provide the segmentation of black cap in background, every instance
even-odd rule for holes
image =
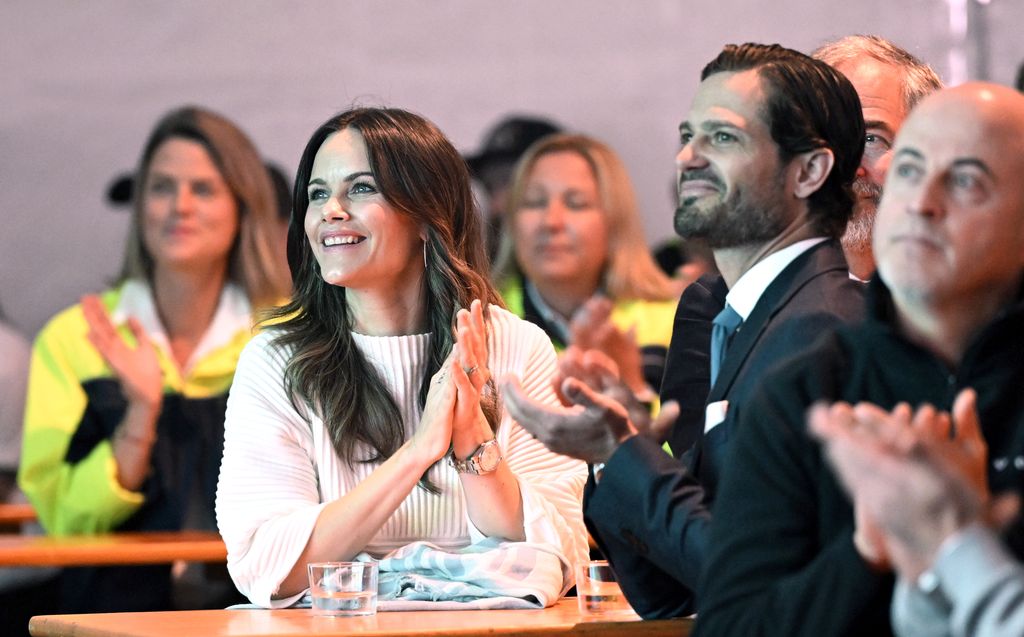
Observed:
[[[112,205],[116,207],[126,207],[130,205],[132,200],[134,183],[134,177],[132,173],[122,173],[114,178],[108,187],[106,193],[107,201]]]
[[[500,121],[490,130],[485,138],[482,149],[475,154],[465,157],[471,172],[478,174],[488,164],[499,161],[514,162],[525,152],[530,145],[541,138],[562,130],[559,126],[546,119],[520,116],[511,116]]]

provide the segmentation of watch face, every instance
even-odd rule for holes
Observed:
[[[501,459],[501,455],[500,450],[497,444],[486,444],[481,451],[479,458],[479,467],[482,472],[492,472],[496,469]]]

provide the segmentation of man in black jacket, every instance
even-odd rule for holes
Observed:
[[[778,45],[729,45],[705,69],[687,119],[680,126],[682,148],[677,158],[680,195],[674,224],[679,235],[707,239],[729,290],[726,301],[734,323],[717,341],[726,354],[712,359],[713,383],[704,430],[686,464],[669,456],[653,440],[637,435],[624,405],[610,398],[617,395],[615,384],[587,386],[578,378],[566,378],[561,385],[564,394],[583,409],[568,413],[549,411],[525,399],[513,382],[505,386],[506,404],[517,420],[553,450],[594,463],[596,473],[588,485],[584,509],[591,534],[611,561],[629,601],[644,616],[674,616],[695,611],[693,595],[705,556],[710,507],[720,474],[729,472],[722,461],[732,427],[766,368],[806,346],[816,335],[862,314],[862,285],[851,280],[839,243],[854,204],[850,188],[861,157],[865,138],[860,103],[850,81],[826,64]],[[693,370],[667,368],[665,386]],[[644,417],[635,409],[633,422]]]
[[[865,147],[853,186],[855,197],[853,213],[841,241],[851,275],[865,281],[874,273],[875,265],[871,244],[872,227],[886,172],[891,160],[894,137],[906,116],[918,102],[932,92],[942,88],[941,80],[929,66],[891,41],[872,35],[851,35],[824,44],[811,54],[844,74],[852,83],[860,98],[865,127]],[[709,276],[700,279],[686,289],[679,304],[667,363],[675,373],[665,377],[661,390],[662,400],[672,399],[680,402],[680,415],[667,439],[675,453],[686,452],[702,434],[704,421],[704,403],[710,390],[708,367],[712,319],[724,306],[727,289],[721,277]]]
[[[818,401],[871,402],[888,411],[903,402],[915,409],[925,404],[950,412],[955,397],[965,388],[974,388],[982,433],[989,448],[988,482],[992,491],[1024,493],[1024,274],[1024,106],[1024,97],[1003,86],[970,83],[926,98],[912,113],[900,131],[877,217],[873,245],[880,275],[871,283],[867,322],[840,330],[767,377],[737,424],[728,471],[721,485],[701,595],[699,635],[888,635],[892,585],[887,550],[868,515],[858,514],[840,488],[805,424],[807,408]],[[909,591],[919,598],[912,606],[944,613],[941,590]],[[1024,554],[1024,529],[1018,521],[1003,538],[1018,557]]]

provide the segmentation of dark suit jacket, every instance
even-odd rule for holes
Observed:
[[[766,370],[811,344],[816,336],[840,324],[857,320],[863,315],[863,285],[850,279],[846,262],[837,241],[826,241],[811,248],[788,265],[765,290],[751,313],[732,340],[708,403],[729,400],[728,417],[720,424],[699,438],[686,463],[673,459],[651,441],[637,436],[623,444],[607,462],[599,488],[590,481],[585,492],[584,512],[589,530],[619,576],[622,588],[635,609],[645,617],[675,616],[696,611],[694,595],[705,556],[711,508],[731,428]],[[669,360],[665,376],[693,373],[677,366],[688,362],[679,357]],[[706,353],[698,364],[707,365]],[[674,333],[670,352],[678,338]],[[663,399],[675,398],[663,392]]]
[[[710,391],[710,345],[713,318],[724,308],[728,288],[723,278],[715,274],[703,276],[686,287],[680,299],[674,321],[672,337],[666,360],[666,370],[661,385],[661,401],[676,400],[680,407],[680,414],[669,435],[668,442],[675,455],[679,458],[696,443],[703,431],[705,402]]]

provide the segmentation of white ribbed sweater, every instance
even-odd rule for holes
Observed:
[[[283,388],[283,371],[290,353],[273,345],[271,332],[255,336],[241,355],[227,405],[224,451],[216,501],[217,524],[228,548],[228,567],[236,586],[254,603],[269,608],[291,604],[298,596],[276,600],[272,598],[302,552],[324,504],[341,497],[376,469],[377,464],[346,464],[337,456],[321,419],[314,415],[309,424],[295,411]],[[587,559],[587,538],[580,505],[587,471],[584,463],[552,453],[512,420],[502,407],[497,437],[506,462],[520,483],[527,541],[553,545],[571,564]],[[483,537],[469,520],[459,476],[445,461],[432,467],[430,477],[443,491],[438,497],[416,487],[364,549],[378,556],[416,540],[426,540],[448,548],[463,547]],[[537,327],[493,306],[490,311],[489,366],[494,379],[510,373],[520,377],[525,392],[541,403],[558,405],[550,384],[557,362],[549,338]],[[425,367],[429,335],[378,337],[353,334],[355,342],[390,390],[403,415],[407,438],[414,432],[422,413],[416,398]]]

